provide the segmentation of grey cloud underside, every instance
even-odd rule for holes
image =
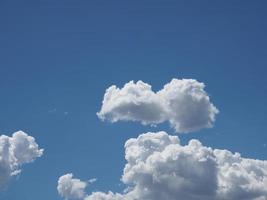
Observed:
[[[152,91],[152,87],[148,84],[141,81],[135,83],[131,81],[125,84],[123,88],[117,88],[116,86],[112,86],[107,89],[104,96],[101,109],[97,114],[100,119],[113,122],[122,121],[138,121],[145,125],[151,124],[153,125],[168,121],[177,132],[184,133],[195,131],[204,128],[211,128],[214,122],[216,114],[218,113],[218,109],[210,102],[210,99],[204,89],[205,85],[193,79],[173,79],[170,83],[166,84],[163,89],[157,92]]]
[[[20,167],[25,164],[33,162],[36,158],[42,156],[43,153],[43,149],[39,149],[38,144],[36,143],[34,138],[21,131],[19,131],[14,133],[11,137],[5,135],[1,135],[0,138],[0,188],[5,187],[8,182],[11,178],[12,177],[20,173],[21,171]]]
[[[267,161],[258,160],[243,158],[237,153],[234,154],[229,151],[209,148],[203,145],[197,140],[192,140],[186,145],[181,145],[178,136],[171,136],[164,132],[159,132],[155,133],[148,133],[142,134],[137,138],[133,138],[128,140],[125,145],[125,157],[127,162],[122,177],[122,181],[127,187],[124,193],[102,192],[95,192],[83,198],[85,200],[186,200],[267,200]]]

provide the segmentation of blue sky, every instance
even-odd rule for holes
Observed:
[[[152,85],[155,91],[160,89],[173,78],[193,78],[205,83],[212,101],[220,111],[213,128],[179,136],[184,143],[192,138],[197,138],[207,146],[240,152],[243,157],[267,160],[267,135],[266,120],[267,108],[266,104],[267,92],[266,66],[267,46],[267,6],[265,1],[98,1],[12,1],[2,0],[0,4],[0,94],[0,133],[9,135],[18,130],[22,130],[33,136],[41,147],[45,149],[44,155],[33,163],[23,167],[23,171],[16,180],[11,181],[7,189],[0,194],[0,200],[34,200],[61,199],[56,192],[57,178],[65,173],[73,172],[75,176],[85,180],[96,177],[98,181],[88,188],[88,192],[95,190],[104,190],[120,191],[125,188],[119,184],[124,164],[124,143],[127,139],[148,131],[164,130],[172,134],[177,134],[165,123],[155,127],[143,126],[138,123],[110,123],[100,121],[95,114],[100,110],[105,89],[114,84],[121,87],[130,80],[142,80]]]

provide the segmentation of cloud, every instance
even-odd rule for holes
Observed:
[[[97,178],[91,178],[93,179],[89,179],[88,182],[89,183],[93,183],[97,181]]]
[[[58,181],[58,185],[57,188],[59,195],[65,199],[80,199],[84,198],[86,194],[85,191],[85,190],[88,185],[88,183],[91,184],[98,180],[95,178],[91,179],[87,181],[82,181],[79,179],[77,179],[73,178],[73,174],[71,172],[60,177]]]
[[[103,120],[107,120],[111,122],[124,121],[138,121],[145,125],[153,125],[168,121],[175,130],[180,133],[185,133],[199,130],[199,129],[212,127],[216,115],[219,111],[210,101],[208,94],[204,91],[205,85],[193,79],[173,79],[171,82],[166,84],[162,89],[157,92],[152,91],[152,87],[148,84],[141,81],[136,82],[131,81],[125,84],[123,88],[120,89],[113,85],[106,90],[102,104],[101,110],[97,114],[98,117]]]
[[[155,133],[145,133],[136,138],[129,139],[125,145],[125,157],[127,161],[122,178],[122,181],[127,187],[124,193],[102,192],[95,192],[83,198],[87,200],[161,200],[165,199],[172,200],[183,199],[190,200],[267,200],[267,161],[249,159],[241,157],[239,153],[232,153],[227,150],[212,149],[203,145],[197,140],[192,140],[186,145],[181,145],[178,137],[169,135],[165,132],[159,132]]]
[[[0,188],[4,187],[7,184],[11,177],[16,175],[20,173],[21,171],[20,167],[25,164],[33,162],[36,158],[42,156],[43,152],[43,149],[39,149],[38,145],[33,137],[29,136],[25,133],[23,131],[19,131],[14,133],[13,133],[12,137],[7,136],[5,135],[1,135],[0,138]]]

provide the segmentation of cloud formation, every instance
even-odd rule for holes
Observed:
[[[33,162],[36,158],[42,156],[43,152],[43,149],[39,149],[38,144],[36,143],[34,138],[28,135],[22,131],[18,131],[18,132],[13,133],[12,137],[7,136],[5,135],[1,135],[0,138],[0,188],[4,187],[10,179],[11,177],[16,175],[20,173],[21,171],[20,167],[24,164]]]
[[[137,138],[133,138],[128,140],[125,145],[125,156],[127,163],[122,177],[122,181],[127,187],[124,193],[102,192],[95,192],[82,198],[85,200],[160,200],[166,199],[171,200],[183,199],[190,200],[267,200],[267,161],[242,158],[239,153],[232,153],[226,150],[213,149],[203,145],[197,140],[192,140],[186,145],[181,145],[178,137],[169,135],[165,132],[158,132],[156,133],[148,133],[142,134]]]
[[[107,120],[111,122],[124,121],[136,121],[140,122],[144,125],[153,125],[168,121],[175,130],[180,133],[185,133],[199,130],[199,129],[212,127],[216,115],[219,111],[210,101],[208,94],[204,91],[205,85],[193,79],[174,79],[165,85],[162,89],[157,92],[152,91],[152,86],[141,81],[136,82],[131,81],[127,83],[120,89],[114,85],[108,88],[105,93],[101,109],[97,114],[98,117],[103,120]]]
[[[87,186],[87,182],[82,181],[79,179],[77,179],[73,178],[73,174],[69,173],[70,174],[66,174],[60,177],[58,181],[58,184],[57,188],[59,195],[65,199],[82,199],[84,196],[85,198],[85,189]]]

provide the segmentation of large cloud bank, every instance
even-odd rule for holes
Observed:
[[[133,138],[128,140],[125,145],[125,156],[127,163],[124,169],[122,180],[127,187],[124,193],[102,192],[95,192],[82,198],[86,200],[182,200],[267,200],[267,161],[258,160],[243,158],[237,153],[234,154],[229,151],[214,149],[204,146],[197,140],[192,140],[186,145],[181,145],[178,136],[171,136],[164,132],[159,132],[155,133],[148,133],[142,134],[137,138]]]
[[[14,176],[20,173],[21,171],[20,167],[24,164],[33,162],[36,158],[42,156],[43,152],[43,149],[39,149],[38,144],[36,143],[34,138],[21,131],[19,131],[14,133],[11,137],[5,135],[1,135],[0,138],[0,188],[5,186],[12,176]]]
[[[214,122],[216,114],[218,113],[218,109],[212,104],[208,95],[204,90],[205,85],[193,79],[173,79],[171,82],[166,84],[162,89],[157,92],[152,91],[152,87],[148,84],[141,81],[136,82],[131,81],[127,83],[120,89],[113,85],[106,90],[102,104],[101,110],[97,114],[100,119],[113,122],[122,121],[138,121],[145,125],[151,124],[153,125],[168,121],[175,130],[180,133],[185,133],[195,131],[204,128],[211,128]]]

